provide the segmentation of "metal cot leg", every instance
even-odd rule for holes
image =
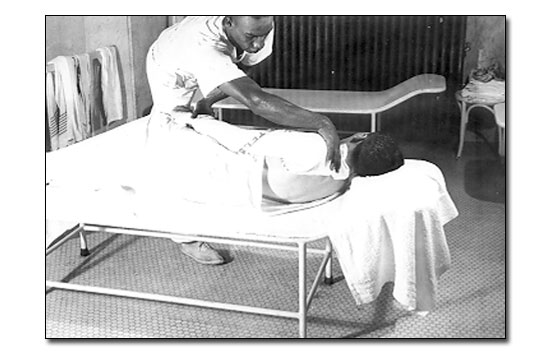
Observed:
[[[80,224],[81,230],[79,231],[80,241],[80,255],[83,256],[88,256],[90,253],[88,249],[87,240],[86,241],[85,231],[83,227],[83,224]]]
[[[324,283],[328,285],[332,285],[333,283],[332,270],[332,248],[331,243],[329,238],[327,238],[326,243],[326,250],[329,254],[329,258],[325,269],[325,276]]]
[[[299,243],[299,248],[298,252],[299,256],[299,261],[298,265],[299,269],[299,318],[299,338],[306,338],[306,322],[307,316],[306,293],[306,243]]]

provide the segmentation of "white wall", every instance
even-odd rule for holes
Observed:
[[[480,67],[484,68],[490,66],[493,62],[498,62],[503,70],[505,69],[506,59],[506,48],[505,37],[506,27],[505,16],[468,16],[467,25],[466,41],[470,49],[467,53],[464,61],[463,74],[465,78],[469,75],[470,71],[475,68]]]
[[[124,94],[124,112],[128,120],[132,120],[142,116],[142,112],[152,104],[145,71],[145,59],[148,48],[166,26],[168,22],[167,16],[46,16],[46,42],[45,63],[57,56],[78,54],[93,51],[97,48],[112,45],[116,46],[120,57],[121,71]]]

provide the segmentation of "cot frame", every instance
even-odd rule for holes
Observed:
[[[206,234],[200,235],[180,234],[185,240],[200,241],[206,242],[277,249],[298,252],[298,311],[280,310],[203,300],[174,296],[86,285],[50,280],[46,280],[46,287],[83,292],[109,295],[193,306],[256,314],[286,318],[297,319],[299,323],[299,338],[307,338],[307,314],[318,287],[320,279],[324,274],[324,282],[329,285],[333,284],[332,271],[332,259],[333,253],[330,239],[326,236],[301,237],[297,238],[291,237],[287,238],[253,234],[234,234],[227,236]],[[156,231],[122,227],[80,223],[70,231],[64,234],[46,250],[46,256],[53,252],[68,240],[78,235],[80,239],[80,256],[90,255],[87,243],[86,232],[99,232],[161,238],[175,238],[177,234],[163,231]],[[307,291],[306,281],[307,275],[307,255],[311,254],[322,254],[322,260],[309,291]],[[308,248],[308,244],[325,239],[325,249]]]

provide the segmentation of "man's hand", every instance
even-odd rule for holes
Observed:
[[[330,163],[330,169],[338,172],[340,167],[341,162],[340,151],[340,141],[336,129],[332,126],[322,128],[317,131],[322,137],[325,141],[327,146],[327,150],[326,161]]]
[[[192,112],[191,118],[193,119],[197,118],[198,115],[207,115],[214,116],[213,113],[214,113],[210,105],[206,99],[201,99],[196,103],[192,104],[193,111]]]
[[[364,140],[368,137],[370,133],[368,132],[359,132],[357,133],[356,133],[349,138],[349,141],[352,143],[356,143],[360,142]]]

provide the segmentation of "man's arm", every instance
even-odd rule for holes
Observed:
[[[229,96],[217,87],[212,91],[208,95],[208,96],[201,99],[194,106],[192,114],[192,118],[195,118],[199,115],[203,114],[212,115],[213,113],[212,105],[219,101],[224,99]],[[253,75],[255,70],[254,66],[249,66],[238,64],[238,67],[249,77],[253,79]]]
[[[248,77],[242,77],[223,84],[218,87],[223,93],[234,98],[246,106],[257,115],[277,124],[290,127],[302,128],[314,131],[320,134],[327,144],[327,160],[331,162],[331,167],[337,171],[340,166],[339,138],[335,127],[331,121],[326,116],[312,112],[297,106],[275,95],[263,91],[258,84]]]
[[[218,88],[216,88],[208,94],[208,96],[201,99],[195,103],[192,114],[192,118],[196,118],[199,115],[205,114],[208,115],[213,115],[212,105],[215,103],[228,97],[228,95],[223,92]]]

